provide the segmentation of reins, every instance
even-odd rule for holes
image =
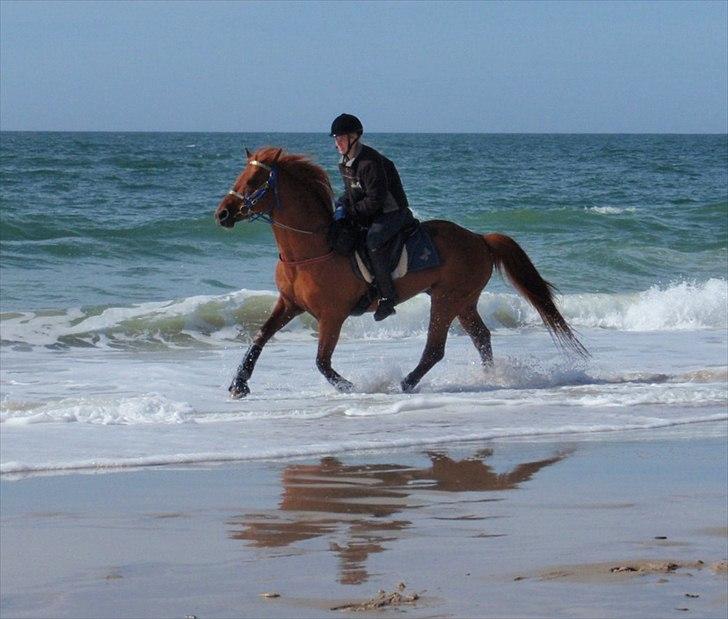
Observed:
[[[277,226],[292,231],[304,234],[313,235],[319,233],[325,229],[325,226],[312,231],[296,228],[273,220],[273,209],[282,210],[278,188],[278,169],[274,166],[270,166],[252,158],[247,164],[263,168],[269,172],[268,179],[259,187],[249,195],[244,195],[234,190],[234,188],[229,190],[228,195],[232,195],[241,200],[242,204],[245,209],[244,213],[246,221],[253,222],[260,219],[273,226]],[[275,204],[272,204],[267,210],[256,213],[252,210],[259,201],[264,198],[272,188],[275,198]]]

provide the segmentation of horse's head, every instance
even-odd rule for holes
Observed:
[[[256,159],[246,148],[247,161],[245,167],[234,183],[231,189],[218,206],[215,212],[216,222],[225,227],[231,228],[238,222],[270,211],[272,206],[269,200],[274,199],[268,194],[274,192],[277,175],[275,164],[282,151],[279,149],[270,160],[264,161]]]

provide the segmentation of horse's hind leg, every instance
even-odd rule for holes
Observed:
[[[331,365],[331,359],[339,338],[341,327],[346,316],[342,317],[321,317],[319,320],[319,343],[316,360],[316,364],[318,369],[330,383],[338,390],[344,392],[350,392],[353,388],[353,384],[345,379],[334,370]]]
[[[411,392],[426,373],[443,358],[449,327],[456,314],[448,303],[433,298],[431,308],[427,341],[419,363],[415,369],[402,380],[401,387],[404,392]]]
[[[491,367],[493,364],[493,357],[491,343],[491,335],[489,330],[484,323],[477,310],[477,305],[473,304],[458,315],[459,321],[463,328],[470,337],[472,341],[479,353],[484,367]]]
[[[249,394],[250,390],[247,383],[251,376],[262,349],[272,336],[295,317],[302,313],[301,309],[286,302],[280,295],[271,315],[254,337],[252,343],[237,370],[236,375],[228,389],[232,398],[240,398]]]

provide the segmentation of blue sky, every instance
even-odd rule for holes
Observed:
[[[40,2],[2,0],[0,7],[0,128],[7,130],[242,131],[326,131],[333,117],[344,111],[360,115],[368,131],[439,132],[661,132],[692,133],[728,131],[728,1],[539,2],[172,2]]]

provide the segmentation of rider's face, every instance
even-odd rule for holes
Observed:
[[[338,152],[343,156],[347,151],[352,141],[356,138],[356,134],[350,134],[338,135],[334,137],[335,146]]]

